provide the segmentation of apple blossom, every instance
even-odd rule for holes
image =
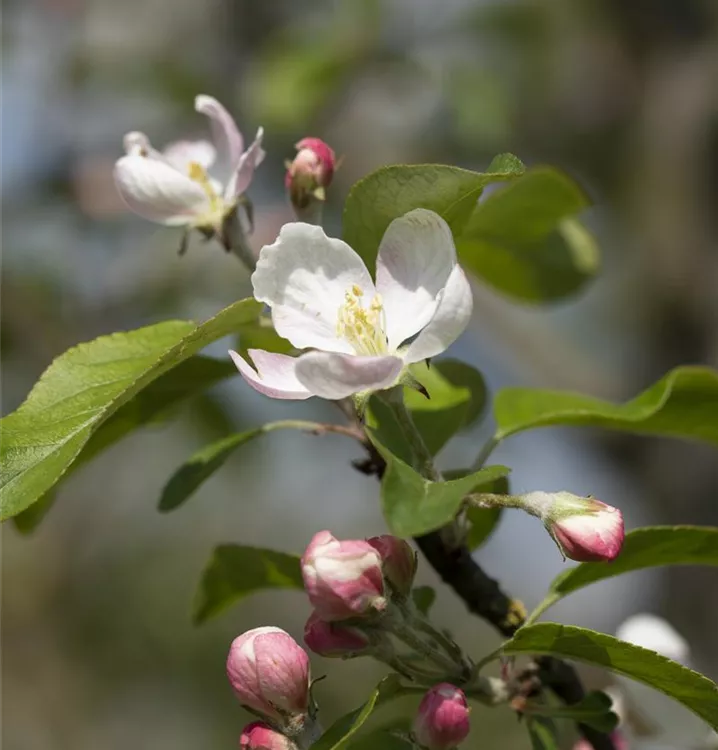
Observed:
[[[307,621],[304,632],[304,642],[313,652],[325,657],[333,657],[348,658],[357,656],[371,649],[371,641],[368,635],[359,628],[347,625],[341,622],[328,622],[320,618],[317,613],[313,612]]]
[[[370,538],[366,541],[379,552],[382,562],[382,571],[385,579],[396,592],[403,596],[408,596],[411,590],[417,567],[417,556],[413,549],[406,541],[391,535],[383,535]]]
[[[257,721],[249,724],[244,729],[240,738],[240,750],[297,750],[297,746],[293,741],[264,722]]]
[[[520,507],[540,518],[564,555],[571,559],[584,562],[605,561],[613,560],[619,554],[623,544],[625,534],[622,514],[620,510],[593,498],[576,496],[568,492],[559,492],[551,493],[536,491],[520,496]]]
[[[361,257],[343,241],[327,237],[320,227],[298,222],[285,224],[274,244],[262,247],[252,281],[255,298],[270,307],[275,331],[298,349],[313,349],[296,357],[253,349],[248,350],[254,369],[237,352],[229,352],[243,377],[255,390],[277,399],[305,399],[315,395],[332,400],[388,388],[398,384],[407,365],[436,356],[443,351],[464,331],[473,310],[470,284],[458,263],[450,227],[436,212],[418,208],[391,222],[379,244],[375,285]]]
[[[412,727],[413,736],[417,743],[428,750],[450,750],[462,742],[469,733],[469,710],[466,698],[462,690],[449,683],[441,683],[431,688],[422,699]]]
[[[334,621],[364,616],[384,610],[388,601],[385,597],[380,555],[368,542],[361,540],[338,541],[329,531],[322,531],[315,534],[301,559],[301,568],[306,592],[319,617],[326,621]]]
[[[227,660],[227,674],[233,689],[242,704],[274,721],[295,725],[302,724],[309,706],[309,660],[306,653],[289,634],[277,627],[260,627],[246,632],[235,639],[231,646]]]
[[[240,198],[249,186],[256,168],[264,158],[265,153],[261,146],[263,131],[260,127],[254,141],[244,151],[244,141],[232,117],[220,103],[210,96],[200,95],[195,98],[195,109],[210,118],[214,143],[204,140],[174,142],[161,151],[154,150],[145,134],[138,132],[128,133],[124,138],[125,155],[116,162],[114,176],[119,193],[131,210],[147,219],[169,226],[181,226],[198,229],[209,235],[216,234],[221,236],[223,224],[227,216],[233,212]]]

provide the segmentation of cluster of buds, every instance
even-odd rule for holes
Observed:
[[[295,747],[291,738],[303,733],[310,718],[310,675],[308,655],[289,634],[277,627],[259,627],[242,634],[232,642],[227,660],[227,674],[231,685],[240,702],[250,711],[261,716],[265,720],[251,724],[245,728],[241,741],[241,747],[250,749],[285,750]]]

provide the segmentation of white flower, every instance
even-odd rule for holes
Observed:
[[[210,96],[200,95],[195,98],[195,110],[210,117],[214,143],[204,140],[175,142],[161,152],[154,149],[146,135],[139,132],[128,133],[124,138],[125,155],[116,162],[114,176],[120,194],[131,210],[148,219],[170,226],[181,226],[219,232],[225,217],[234,209],[240,196],[247,190],[256,168],[266,155],[261,146],[263,131],[260,127],[254,141],[245,152],[243,139],[232,117],[220,103]]]
[[[450,227],[437,213],[418,208],[391,222],[381,241],[376,264],[376,285],[359,255],[343,241],[327,237],[320,227],[302,223],[289,223],[283,227],[275,243],[262,248],[252,280],[255,298],[269,305],[276,331],[298,349],[314,349],[296,358],[260,350],[248,350],[256,371],[235,352],[229,352],[245,380],[259,392],[278,399],[304,399],[315,396],[336,400],[357,393],[386,389],[396,384],[406,365],[439,355],[464,331],[472,312],[472,295],[468,280],[458,264]]]

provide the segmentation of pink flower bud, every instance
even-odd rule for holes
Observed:
[[[326,189],[331,183],[336,166],[335,152],[321,139],[307,136],[296,144],[298,152],[294,160],[287,163],[287,171],[285,177],[285,185],[295,211],[301,214],[312,202],[325,200]]]
[[[274,729],[269,725],[260,721],[251,723],[245,727],[240,738],[240,750],[296,750],[296,744],[283,734]]]
[[[340,622],[325,622],[314,611],[306,622],[304,633],[304,639],[307,646],[314,652],[325,657],[337,657],[346,658],[358,655],[366,651],[372,646],[368,635],[358,628],[346,625]]]
[[[615,750],[629,750],[629,745],[624,735],[620,731],[616,730],[611,733],[610,737],[613,743]],[[593,750],[593,746],[587,739],[580,739],[573,746],[572,750]]]
[[[333,621],[368,615],[383,610],[387,604],[384,594],[384,586],[379,553],[367,542],[362,540],[339,541],[328,531],[320,531],[313,537],[301,560],[302,573],[306,592],[319,617],[326,621]]]
[[[377,550],[381,558],[383,575],[395,591],[404,596],[408,596],[411,590],[417,567],[417,556],[413,549],[406,541],[391,535],[384,535],[367,539],[368,543]]]
[[[309,660],[307,654],[285,631],[275,627],[261,627],[246,632],[235,639],[231,646],[227,661],[227,674],[235,694],[243,704],[273,720],[284,722],[303,716],[308,711],[309,695]]]
[[[413,724],[413,735],[419,745],[428,750],[449,750],[460,744],[469,734],[469,710],[466,698],[462,690],[448,683],[441,683],[433,687],[427,692],[422,700]]]
[[[567,492],[548,493],[544,492],[533,492],[523,496],[523,507],[541,518],[564,555],[571,559],[582,562],[610,561],[617,557],[622,547],[625,533],[622,514],[620,510],[593,498],[579,497]]]

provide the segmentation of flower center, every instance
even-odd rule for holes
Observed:
[[[358,285],[354,285],[346,291],[344,304],[340,306],[338,313],[337,330],[337,335],[350,343],[358,355],[377,355],[386,354],[388,350],[386,336],[384,332],[384,312],[380,295],[376,294],[366,309],[362,304],[363,291]]]

